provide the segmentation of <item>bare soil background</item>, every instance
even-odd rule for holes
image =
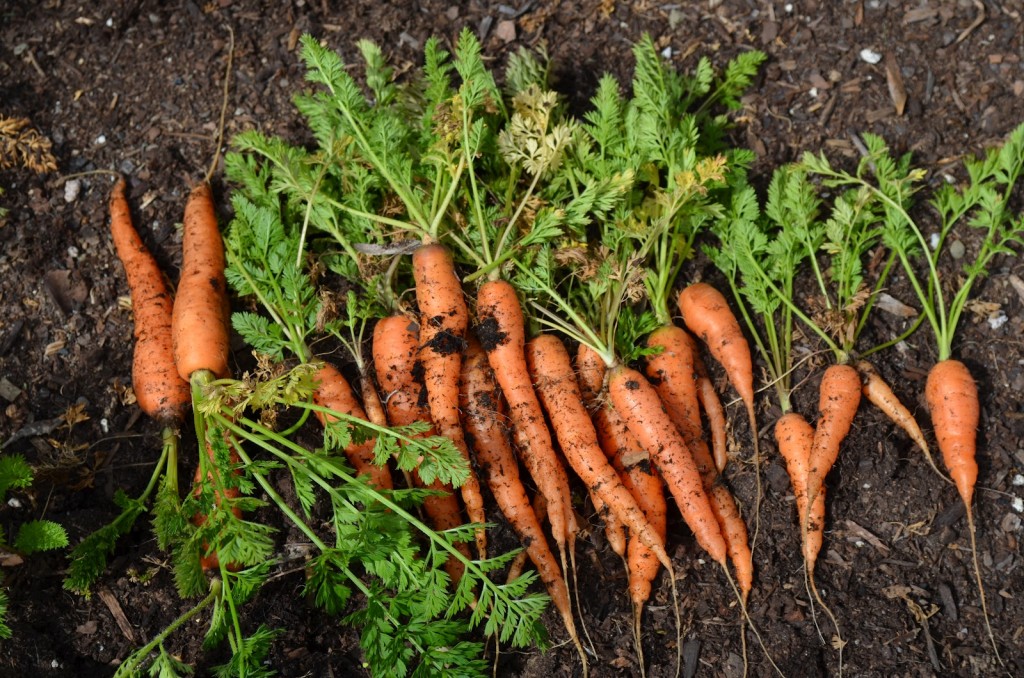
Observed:
[[[190,181],[199,177],[213,155],[229,23],[237,32],[227,135],[251,128],[302,140],[302,125],[289,99],[303,84],[295,40],[309,31],[355,62],[357,38],[373,38],[399,67],[421,63],[421,46],[430,34],[451,42],[464,25],[478,32],[496,66],[521,45],[548,45],[560,89],[581,110],[604,72],[630,79],[632,43],[648,31],[676,67],[688,68],[702,55],[720,65],[741,50],[762,49],[770,58],[736,117],[735,143],[756,150],[755,180],[763,185],[773,168],[811,149],[851,166],[857,159],[855,135],[874,131],[930,171],[929,181],[963,180],[959,158],[997,143],[1024,118],[1024,8],[1015,0],[777,2],[730,0],[690,3],[599,1],[494,3],[427,0],[417,3],[226,0],[207,2],[8,0],[0,5],[0,115],[26,117],[53,141],[61,175],[103,167],[127,174],[137,227],[173,278],[179,262],[179,223]],[[1024,303],[1009,281],[1024,274],[1019,258],[1000,259],[975,295],[1009,320],[995,328],[984,313],[966,320],[954,349],[978,379],[983,402],[977,505],[978,545],[993,625],[1007,667],[996,667],[982,624],[960,498],[882,416],[865,406],[830,478],[828,530],[817,582],[844,627],[848,676],[1024,675],[1024,599],[1019,478],[1024,471]],[[0,437],[39,470],[35,490],[0,508],[4,529],[41,515],[66,525],[73,542],[114,517],[113,492],[140,492],[159,450],[158,428],[123,399],[130,382],[131,316],[117,301],[127,290],[106,231],[109,177],[86,177],[73,197],[57,174],[39,176],[22,169],[0,172],[0,205],[11,211],[0,233]],[[5,570],[14,640],[0,642],[0,675],[109,676],[121,660],[189,606],[176,595],[169,566],[144,523],[124,540],[94,596],[86,600],[61,589],[64,555],[44,553]],[[816,632],[805,593],[791,491],[769,435],[777,413],[764,406],[759,413],[768,463],[751,612],[766,646],[786,676],[834,674],[836,653]],[[245,618],[283,629],[270,660],[283,676],[361,676],[357,633],[320,613],[300,597],[302,572],[281,572],[244,611]],[[679,572],[687,675],[740,675],[740,630],[731,592],[674,514],[669,545]],[[638,675],[622,566],[606,545],[580,488],[578,507],[594,528],[579,547],[583,617],[597,648],[593,676]],[[925,330],[879,358],[876,365],[924,423],[924,375],[936,354]],[[580,663],[549,612],[555,648],[502,653],[501,675],[578,676]],[[675,654],[670,590],[662,577],[644,619],[650,676],[671,675]],[[190,622],[168,645],[204,673],[225,654],[200,652],[203,624]],[[797,394],[797,409],[813,418],[820,372],[812,363]],[[735,464],[729,481],[748,508],[754,482],[749,465]],[[735,453],[746,459],[750,433],[742,422],[732,431]],[[748,633],[753,676],[773,674]],[[54,421],[78,403],[88,418],[68,429]],[[890,87],[897,73],[908,98],[897,116]],[[898,321],[884,319],[870,331],[886,338],[898,330]],[[503,523],[491,537],[497,545],[515,545]],[[700,259],[683,275],[715,277]],[[909,304],[910,291],[896,279],[890,292]],[[195,443],[183,451],[185,469],[195,465]],[[864,48],[883,56],[877,64],[861,58]],[[222,206],[230,188],[214,181]],[[729,414],[743,421],[742,408],[733,402]],[[961,233],[969,253],[974,236]]]

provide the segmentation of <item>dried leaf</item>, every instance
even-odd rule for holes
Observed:
[[[899,66],[893,53],[894,52],[888,51],[885,57],[885,68],[887,84],[895,109],[897,115],[902,117],[907,100],[907,96]]]

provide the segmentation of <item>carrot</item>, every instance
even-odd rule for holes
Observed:
[[[592,349],[584,344],[580,344],[576,360],[576,371],[581,394],[585,406],[591,413],[591,417],[597,433],[599,442],[607,458],[614,463],[616,453],[621,452],[619,434],[624,432],[624,425],[616,427],[611,415],[613,411],[599,402],[600,393],[603,388],[603,380],[606,369],[601,357]],[[614,552],[622,558],[627,558],[627,541],[624,527],[613,512],[609,511],[606,505],[596,493],[590,493],[591,499],[597,511],[605,521],[605,533],[609,544]],[[640,503],[640,497],[634,496]]]
[[[905,431],[910,438],[923,452],[932,469],[945,480],[948,480],[937,467],[924,435],[912,414],[899,400],[890,387],[869,362],[862,360],[855,365],[862,379],[862,394],[874,405],[884,413],[896,424]]]
[[[514,558],[509,567],[506,577],[506,583],[510,583],[522,575],[526,561],[529,557],[529,552],[524,549]],[[536,494],[533,498],[532,506],[538,525],[542,526],[547,517],[546,502],[541,494]],[[518,468],[516,472],[518,478]],[[479,454],[477,457],[479,463]]]
[[[706,283],[695,283],[683,289],[678,296],[678,305],[684,321],[688,328],[703,341],[717,361],[721,364],[729,379],[746,406],[753,440],[753,460],[755,468],[756,493],[753,543],[756,543],[759,530],[759,508],[763,493],[760,474],[760,462],[759,441],[754,400],[753,367],[749,346],[736,319],[722,294]]]
[[[373,349],[374,364],[378,382],[386,394],[387,421],[393,426],[406,426],[417,421],[430,421],[430,414],[426,404],[426,390],[422,380],[422,368],[417,361],[419,328],[416,322],[402,315],[394,315],[378,321],[374,328]],[[414,470],[412,480],[418,486],[437,491],[438,495],[427,497],[424,501],[424,509],[435,529],[442,531],[460,526],[463,522],[458,501],[450,487],[437,480],[426,486]],[[449,557],[446,568],[453,582],[458,582],[464,572],[464,564],[454,557]],[[471,555],[465,544],[459,543],[457,547],[468,559]],[[379,402],[375,388],[369,396]],[[434,434],[433,429],[420,434],[425,437]],[[365,392],[365,384],[370,384],[370,378],[363,379]]]
[[[726,419],[724,409],[713,383],[709,376],[696,343],[692,336],[688,332],[683,334],[690,347],[697,379],[697,395],[700,405],[708,419],[711,436],[713,455],[714,460],[719,473],[723,472],[728,460],[727,448]]]
[[[458,397],[461,357],[464,348],[469,315],[451,255],[444,246],[434,243],[418,247],[412,257],[416,296],[421,316],[419,356],[423,367],[429,407],[433,422],[440,434],[450,439],[469,463],[469,456],[459,418]],[[470,467],[470,475],[460,488],[470,521],[482,525],[486,520],[478,478]],[[486,531],[481,526],[475,533],[477,548],[481,558],[486,555]]]
[[[567,584],[558,563],[549,547],[536,515],[520,480],[518,466],[499,413],[500,395],[486,354],[478,342],[471,337],[463,362],[460,391],[464,425],[469,440],[495,501],[516,532],[530,557],[586,667],[587,661],[575,627]]]
[[[812,505],[823,486],[825,477],[838,457],[841,442],[847,436],[860,403],[861,393],[860,377],[855,369],[848,365],[832,365],[825,372],[819,390],[819,408],[820,414],[816,427],[808,464],[807,489],[808,502]]]
[[[132,382],[137,402],[145,413],[165,426],[178,426],[183,420],[192,399],[188,383],[179,376],[173,358],[171,331],[172,300],[158,265],[143,243],[133,226],[125,192],[127,182],[121,177],[112,190],[109,206],[111,222],[111,234],[118,256],[124,267],[132,300],[135,344],[133,357]]]
[[[192,190],[186,204],[184,220],[181,273],[172,315],[173,356],[181,379],[190,380],[195,373],[206,371],[218,377],[228,376],[228,318],[229,310],[224,272],[225,262],[223,244],[217,222],[210,185],[203,181]]]
[[[612,403],[642,447],[649,452],[698,543],[714,560],[725,568],[727,548],[695,463],[682,437],[665,411],[655,390],[637,370],[620,365],[610,371],[608,379],[608,391]]]
[[[571,554],[576,531],[567,474],[554,450],[551,435],[538,399],[531,382],[525,359],[525,327],[523,315],[515,290],[507,281],[495,280],[481,284],[477,298],[478,335],[496,379],[508,403],[516,445],[527,469],[547,503],[552,533],[559,549],[563,568],[566,568],[566,544]]]
[[[607,459],[598,442],[595,429],[585,408],[569,355],[563,343],[555,335],[539,335],[526,344],[526,358],[529,371],[535,382],[540,401],[547,413],[562,451],[570,465],[588,488],[595,491],[631,532],[653,551],[667,570],[672,568],[663,544],[636,501],[624,486]]]
[[[693,350],[695,345],[683,329],[668,324],[653,332],[648,339],[648,347],[662,349],[659,353],[647,356],[647,376],[657,392],[661,401],[687,446],[702,480],[703,487],[709,498],[711,508],[725,539],[730,558],[736,570],[740,591],[745,602],[752,588],[753,574],[752,554],[748,542],[747,530],[732,495],[726,487],[716,484],[719,472],[703,437],[699,407],[697,375]]]
[[[807,525],[808,529],[802,534],[802,552],[808,571],[813,574],[815,564],[822,545],[823,537],[825,506],[825,489],[820,490],[809,515],[807,513],[807,482],[810,452],[814,436],[814,429],[802,416],[794,412],[788,412],[779,419],[775,426],[775,437],[778,449],[786,465],[793,489],[800,526]]]
[[[368,420],[365,411],[358,401],[349,383],[341,373],[331,365],[325,363],[314,375],[314,379],[318,384],[314,391],[314,402],[318,405],[364,420]],[[346,457],[359,475],[367,475],[371,484],[381,489],[391,489],[393,486],[390,472],[386,466],[379,466],[374,463],[374,440],[370,439],[359,443],[354,442],[345,449]],[[316,411],[316,416],[321,423],[338,421],[335,417]]]

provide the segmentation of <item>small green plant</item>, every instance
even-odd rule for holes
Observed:
[[[67,547],[68,537],[63,527],[53,521],[45,520],[33,520],[20,524],[12,544],[8,544],[2,530],[0,530],[0,551],[11,551],[18,555],[28,556],[36,552]],[[29,488],[33,481],[33,471],[22,455],[16,454],[7,454],[0,457],[0,501],[5,501],[8,490]],[[4,591],[0,588],[0,638],[6,639],[11,637],[11,630],[6,623],[9,599]]]

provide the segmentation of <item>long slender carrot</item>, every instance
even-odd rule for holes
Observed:
[[[531,339],[526,346],[526,360],[542,405],[547,413],[562,451],[570,465],[586,486],[597,492],[609,507],[637,538],[652,550],[667,569],[671,567],[664,545],[644,515],[636,501],[624,486],[607,459],[598,442],[596,432],[584,406],[569,354],[561,340],[554,335],[546,334]]]
[[[684,332],[685,342],[689,345],[697,381],[697,397],[701,407],[707,417],[711,434],[713,457],[719,473],[723,472],[728,461],[726,423],[725,412],[718,394],[711,379],[701,356],[696,340],[688,332]]]
[[[218,377],[227,377],[229,348],[228,327],[229,309],[224,271],[225,263],[223,244],[217,222],[210,185],[203,181],[192,190],[186,204],[183,230],[182,265],[172,317],[173,355],[178,372],[182,379],[189,380],[197,372],[206,371]]]
[[[319,383],[314,392],[314,400],[316,404],[363,420],[369,420],[349,383],[341,373],[331,365],[325,363],[313,377]],[[353,441],[345,450],[346,456],[358,474],[368,476],[371,484],[381,489],[391,489],[393,485],[390,472],[386,466],[379,466],[374,463],[374,440],[370,439],[359,443]],[[321,423],[337,421],[335,417],[318,412],[316,414]]]
[[[430,413],[427,404],[426,390],[422,380],[422,369],[418,362],[419,327],[417,323],[402,315],[394,315],[378,321],[374,329],[372,352],[378,384],[387,395],[386,405],[387,421],[393,426],[406,426],[417,421],[430,421]],[[440,494],[424,499],[424,509],[435,529],[442,531],[457,527],[463,523],[458,501],[451,488],[437,480],[426,486],[414,470],[412,480],[417,486],[432,489]],[[458,582],[464,572],[464,564],[454,557],[449,557],[446,568],[453,581]],[[468,547],[460,542],[457,546],[464,556],[470,557]],[[433,430],[428,430],[423,436],[433,435]],[[369,397],[377,395],[375,390]]]
[[[527,469],[547,503],[551,529],[560,553],[563,568],[567,567],[566,558],[567,545],[571,554],[576,531],[567,474],[554,450],[551,435],[529,376],[525,358],[525,325],[522,311],[514,288],[507,281],[497,280],[481,284],[477,298],[478,336],[507,402],[517,448]]]
[[[690,451],[661,403],[656,391],[639,371],[620,365],[609,371],[608,390],[611,402],[640,444],[649,452],[699,545],[719,564],[726,568],[727,547]]]
[[[111,222],[111,234],[118,256],[124,267],[133,308],[134,338],[132,381],[137,402],[145,413],[165,426],[178,426],[183,421],[191,400],[189,384],[179,376],[174,362],[171,331],[172,301],[159,266],[147,249],[133,226],[125,192],[127,183],[121,177],[112,189],[109,206]]]
[[[581,395],[585,406],[591,414],[592,420],[598,435],[599,442],[608,459],[614,463],[615,454],[621,451],[617,431],[626,432],[623,425],[616,427],[610,416],[614,411],[599,402],[606,367],[598,354],[585,344],[580,344],[576,359],[576,369]],[[589,494],[596,509],[605,522],[605,533],[609,544],[614,552],[622,558],[627,557],[627,540],[625,528],[613,512],[609,511],[599,495],[593,492]]]
[[[520,480],[518,465],[499,412],[500,395],[486,354],[478,342],[471,338],[463,361],[460,392],[465,430],[495,501],[518,535],[560,615],[585,667],[587,662],[575,625],[567,584],[556,559],[549,547],[541,527]]]
[[[703,341],[717,361],[721,364],[733,386],[739,394],[747,409],[753,442],[753,456],[757,496],[755,500],[754,519],[754,532],[752,543],[756,543],[760,524],[760,505],[763,494],[760,472],[760,456],[753,383],[753,367],[749,346],[737,321],[723,295],[707,283],[696,283],[684,288],[679,294],[678,305],[684,321],[688,328]]]
[[[902,404],[889,385],[869,362],[862,360],[855,365],[862,380],[862,393],[872,404],[883,412],[897,425],[902,428],[924,454],[929,464],[936,473],[945,480],[949,480],[937,467],[925,437],[916,420],[907,408]]]
[[[469,456],[459,418],[458,403],[461,356],[466,344],[465,339],[469,317],[459,278],[456,273],[450,252],[442,245],[435,243],[418,247],[412,257],[416,296],[421,316],[419,356],[423,367],[429,405],[433,422],[440,434],[450,439],[469,463]],[[470,522],[483,524],[486,520],[479,481],[470,467],[470,475],[460,488]],[[475,533],[477,548],[481,557],[485,557],[487,541],[485,528],[479,527]]]
[[[808,464],[807,494],[809,503],[813,503],[823,486],[825,477],[837,459],[841,443],[848,434],[859,405],[861,396],[861,382],[857,371],[849,365],[832,365],[824,372],[819,391],[819,409],[820,415],[816,426]]]

